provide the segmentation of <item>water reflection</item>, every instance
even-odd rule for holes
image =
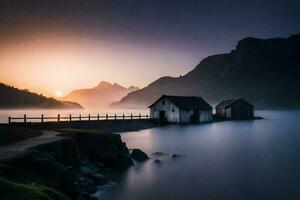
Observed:
[[[130,148],[140,148],[148,153],[157,152],[163,152],[168,154],[175,153],[183,156],[176,160],[172,160],[167,156],[162,158],[162,164],[158,165],[149,161],[135,168],[131,168],[115,189],[102,195],[102,199],[111,200],[129,200],[133,199],[158,200],[171,199],[175,200],[188,199],[283,199],[300,199],[299,183],[300,170],[300,128],[299,124],[300,112],[289,111],[277,112],[266,111],[259,114],[267,116],[267,120],[249,121],[221,122],[201,125],[169,126],[150,129],[142,131],[126,133],[121,136]]]
[[[144,149],[142,150],[149,154],[151,150],[155,148],[153,142],[155,139],[155,134],[152,134],[152,129],[148,129],[141,132],[137,131],[138,132],[133,132],[126,134],[122,134],[122,140],[125,141],[128,148],[133,149],[135,148]],[[136,135],[139,134],[139,137],[134,137],[134,135]]]

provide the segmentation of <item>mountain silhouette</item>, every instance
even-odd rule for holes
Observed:
[[[188,95],[201,96],[213,105],[225,99],[242,98],[246,99],[252,103],[258,108],[264,109],[273,108],[300,108],[300,92],[297,91],[300,84],[300,33],[286,38],[261,39],[255,38],[246,38],[238,42],[236,49],[231,51],[230,53],[211,56],[204,59],[191,71],[184,76],[176,77],[163,77],[153,82],[143,89],[131,93],[113,105],[118,107],[137,108],[144,108],[153,102],[163,94],[172,95]]]
[[[74,102],[64,101],[59,101],[53,98],[48,98],[42,95],[37,94],[29,91],[27,90],[21,90],[5,84],[1,83],[0,84],[0,92],[1,96],[0,101],[0,108],[4,109],[13,108],[30,108],[51,109],[79,109],[84,108],[79,104]]]
[[[123,97],[129,93],[135,91],[139,89],[138,87],[131,86],[128,88],[122,86],[116,83],[112,84],[108,82],[104,81],[101,81],[96,87],[88,89],[84,89],[74,90],[71,92],[66,96],[61,99],[65,100],[74,101],[78,102],[85,107],[91,107],[106,108],[110,106],[113,102],[118,101]]]

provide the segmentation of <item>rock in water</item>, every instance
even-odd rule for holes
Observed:
[[[152,161],[156,164],[161,164],[161,160],[157,159],[156,159]]]
[[[149,158],[146,153],[145,153],[139,149],[133,149],[133,150],[130,156],[131,156],[131,158],[137,161],[144,161],[148,159],[149,159]]]
[[[171,154],[170,157],[171,159],[175,159],[179,158],[179,155],[175,154]]]
[[[153,155],[157,156],[161,156],[166,155],[162,152],[155,152],[151,154],[153,154]]]

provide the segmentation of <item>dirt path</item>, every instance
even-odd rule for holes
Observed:
[[[24,140],[14,143],[11,144],[7,146],[0,147],[0,159],[4,159],[9,158],[16,155],[24,152],[30,148],[38,145],[63,139],[63,137],[59,136],[58,137],[59,132],[53,131],[41,131],[43,132],[42,135]]]

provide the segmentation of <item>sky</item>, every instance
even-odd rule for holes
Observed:
[[[132,85],[143,87],[162,76],[175,76],[183,75],[194,68],[203,58],[210,55],[230,52],[235,46],[239,40],[245,37],[258,37],[262,38],[279,37],[287,37],[293,34],[300,33],[300,1],[294,0],[275,1],[267,0],[206,0],[82,0],[0,0],[0,81],[21,88],[25,88],[47,96],[64,95],[74,89],[94,87],[102,80],[120,84],[128,87]]]

